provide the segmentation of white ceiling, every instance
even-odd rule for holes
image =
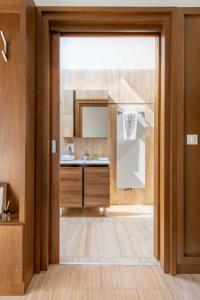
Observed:
[[[149,7],[170,7],[200,7],[200,0],[34,0],[37,6],[117,6],[115,7],[126,6],[132,7],[136,6],[140,7],[144,6]]]

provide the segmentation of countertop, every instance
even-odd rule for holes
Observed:
[[[19,218],[19,214],[15,213],[14,215],[12,212],[11,217],[9,221],[7,220],[2,220],[2,218],[0,218],[0,226],[11,225],[20,225]]]
[[[109,160],[76,160],[62,161],[61,159],[60,164],[61,167],[72,165],[85,166],[108,166],[110,164]]]

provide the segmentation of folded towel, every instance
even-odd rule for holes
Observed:
[[[137,135],[137,129],[138,113],[136,112],[123,112],[123,129],[124,139],[127,140],[135,140]]]

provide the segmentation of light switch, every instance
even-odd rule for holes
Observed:
[[[187,145],[198,145],[198,135],[196,134],[188,134],[187,137]]]

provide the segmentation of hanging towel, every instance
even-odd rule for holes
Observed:
[[[136,140],[137,132],[138,112],[123,112],[123,129],[124,139],[127,140]]]

